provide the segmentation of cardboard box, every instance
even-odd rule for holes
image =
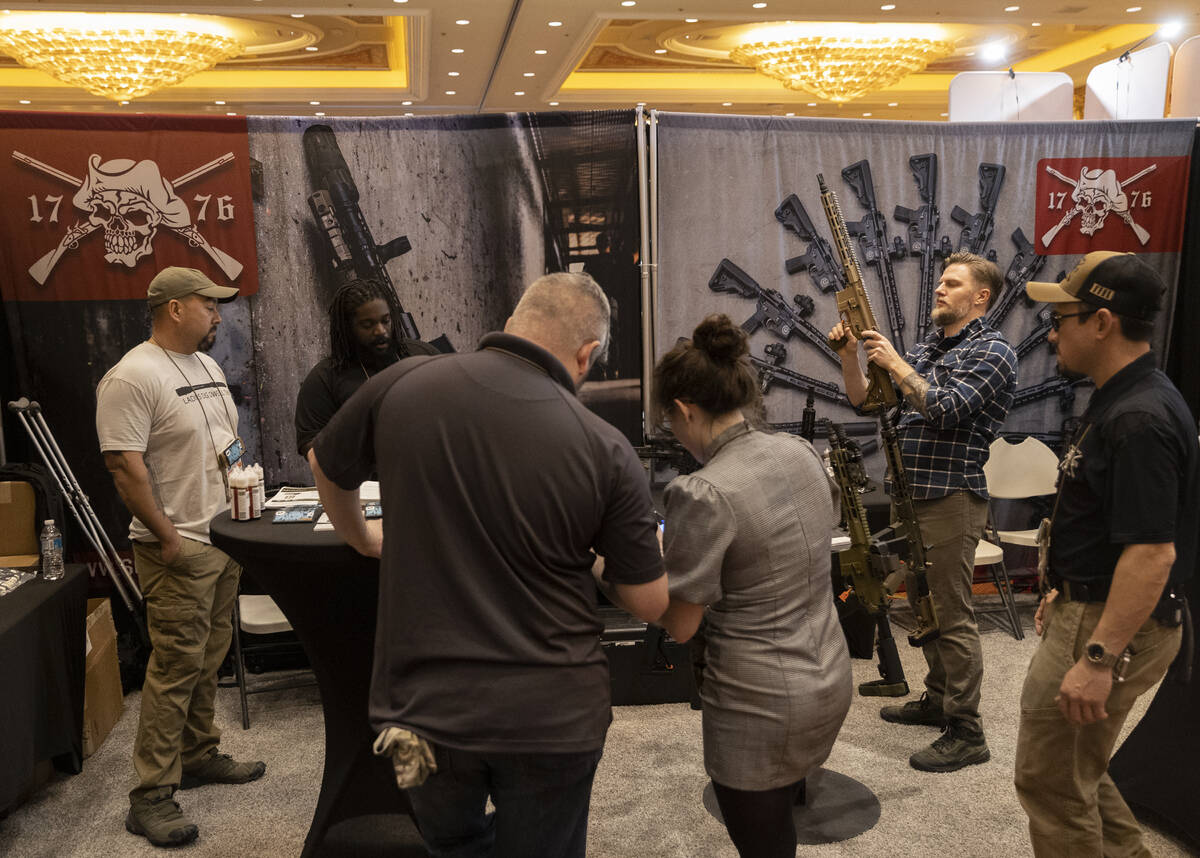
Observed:
[[[0,567],[24,568],[39,565],[39,532],[35,518],[35,495],[32,485],[23,481],[0,481]]]
[[[82,745],[84,758],[91,756],[98,749],[121,716],[123,709],[123,700],[117,654],[115,628],[109,599],[88,599],[87,634],[85,665],[85,692]]]

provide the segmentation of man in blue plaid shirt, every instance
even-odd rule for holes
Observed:
[[[928,579],[940,627],[940,637],[922,648],[928,664],[925,692],[918,701],[881,708],[882,719],[895,723],[941,726],[944,732],[934,743],[910,756],[910,765],[922,771],[947,772],[990,760],[979,710],[983,667],[979,636],[972,606],[972,579],[976,546],[986,523],[988,497],[983,469],[990,446],[1007,416],[1016,382],[1017,359],[1014,350],[984,318],[1006,284],[995,264],[981,257],[961,251],[948,257],[937,289],[931,318],[937,329],[901,357],[882,333],[864,331],[863,344],[867,359],[886,369],[904,396],[897,424],[901,450],[923,539],[927,545]],[[856,406],[866,398],[867,380],[858,360],[858,342],[841,323],[830,332],[831,339],[847,338],[840,352],[847,396]]]

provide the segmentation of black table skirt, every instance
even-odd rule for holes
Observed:
[[[88,575],[86,565],[69,564],[62,579],[53,582],[37,579],[0,598],[0,807],[0,816],[12,809],[24,789],[31,783],[37,763],[51,759],[58,770],[76,774],[82,769],[82,731],[85,677],[85,628]]]
[[[211,522],[211,542],[239,562],[252,582],[272,597],[289,621],[306,652],[318,682],[325,721],[325,762],[320,794],[302,856],[319,855],[330,827],[343,820],[375,814],[412,814],[406,797],[396,786],[390,762],[371,753],[374,736],[369,726],[367,709],[375,636],[379,564],[349,548],[334,531],[315,532],[311,523],[273,524],[269,509],[259,521],[233,522],[225,512]],[[410,828],[412,841],[419,843],[415,830]]]

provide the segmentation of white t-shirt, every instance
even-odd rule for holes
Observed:
[[[97,388],[97,432],[102,452],[143,451],[155,500],[182,536],[208,543],[210,519],[229,506],[219,456],[237,435],[237,412],[222,371],[215,361],[199,352],[188,355],[169,352],[147,341],[130,350],[102,379]],[[133,516],[128,534],[132,540],[157,540],[147,527]]]

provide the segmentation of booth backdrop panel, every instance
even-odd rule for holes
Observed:
[[[712,292],[707,284],[723,258],[729,258],[765,288],[778,290],[790,305],[794,296],[811,296],[816,306],[808,321],[824,333],[837,321],[836,301],[818,289],[807,273],[787,274],[783,262],[804,253],[808,244],[784,229],[772,213],[786,196],[796,193],[822,237],[831,238],[819,197],[817,174],[837,193],[847,222],[862,219],[865,210],[841,175],[842,169],[863,159],[869,161],[878,208],[887,220],[888,240],[906,235],[906,227],[892,215],[897,204],[915,210],[922,204],[909,162],[910,155],[937,154],[939,230],[958,249],[962,227],[949,216],[956,205],[972,215],[981,212],[980,164],[998,164],[1006,168],[994,209],[994,231],[985,249],[996,253],[1000,272],[1009,272],[1019,247],[1012,234],[1020,228],[1032,251],[1046,255],[1036,279],[1051,280],[1071,269],[1084,250],[1127,249],[1138,233],[1115,211],[1122,203],[1110,198],[1107,219],[1090,234],[1083,232],[1085,203],[1107,186],[1097,178],[1095,191],[1074,201],[1071,181],[1079,182],[1078,158],[1099,175],[1112,163],[1119,183],[1130,178],[1125,172],[1133,159],[1153,168],[1122,189],[1129,214],[1157,250],[1145,259],[1161,273],[1171,290],[1154,346],[1162,358],[1177,281],[1193,124],[1189,121],[987,124],[912,123],[668,114],[658,116],[658,308],[654,345],[659,356],[681,336],[688,336],[705,313],[726,312],[739,323],[755,313],[755,302],[737,295]],[[1013,432],[1057,433],[1065,418],[1082,413],[1089,389],[1081,388],[1073,399],[1056,393],[1012,410],[1005,430]],[[905,254],[892,260],[907,346],[915,343],[920,257]],[[839,367],[803,338],[791,337],[784,367],[841,386]],[[1020,362],[1018,389],[1054,380],[1057,364],[1046,343],[1040,342]],[[772,422],[800,420],[805,393],[775,384],[766,395],[767,416]],[[1000,327],[1014,347],[1035,331],[1037,309],[1018,299]],[[889,319],[878,275],[858,251],[877,322],[887,332]],[[820,401],[817,414],[837,420],[856,419],[849,407]],[[751,352],[757,355],[779,338],[764,329],[751,335]],[[1056,224],[1078,204],[1079,210],[1054,235],[1038,228],[1039,216]],[[1062,162],[1064,179],[1055,178],[1044,169]],[[1018,290],[1029,279],[1010,272]],[[1049,179],[1056,194],[1039,193]],[[873,472],[881,472],[881,458],[874,459]]]

